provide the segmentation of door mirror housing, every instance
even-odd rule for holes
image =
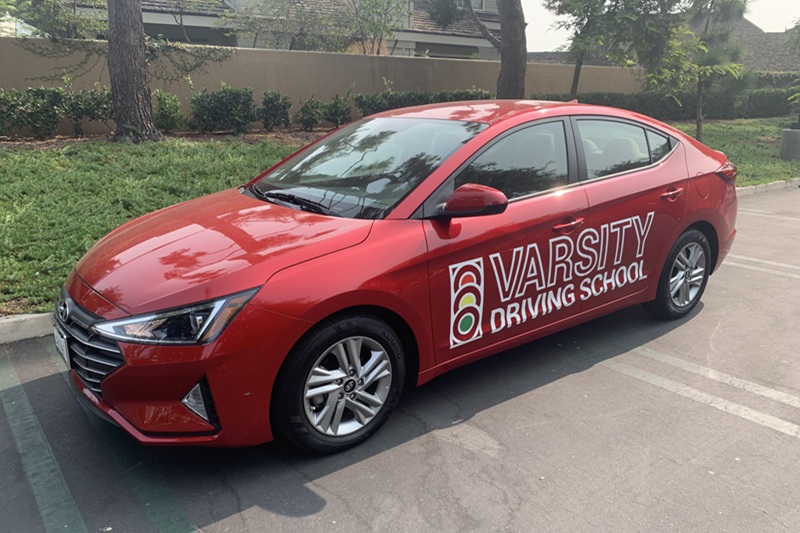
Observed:
[[[441,210],[439,217],[467,217],[491,215],[503,213],[507,208],[508,200],[504,193],[492,187],[471,183],[466,183],[455,190]]]

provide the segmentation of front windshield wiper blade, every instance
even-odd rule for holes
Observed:
[[[334,212],[326,206],[318,202],[289,193],[273,191],[262,191],[253,185],[252,190],[261,197],[268,200],[276,200],[292,204],[297,205],[306,210],[312,212],[332,216],[337,216]]]

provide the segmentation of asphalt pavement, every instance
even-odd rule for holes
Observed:
[[[116,428],[83,411],[67,387],[65,370],[49,335],[0,345],[0,532],[75,531],[140,532],[313,531],[548,531],[730,531],[735,532],[800,531],[800,357],[800,190],[796,187],[740,197],[737,240],[730,256],[710,281],[702,302],[688,318],[673,322],[658,321],[636,306],[460,369],[406,394],[392,418],[377,435],[358,448],[334,456],[313,457],[276,443],[239,450],[142,447]]]

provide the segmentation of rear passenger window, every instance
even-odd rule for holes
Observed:
[[[500,140],[489,148],[454,178],[456,188],[466,183],[476,183],[493,187],[503,192],[509,200],[566,185],[568,181],[566,137],[563,121],[534,125],[517,131]]]
[[[605,120],[579,119],[577,123],[584,151],[588,176],[591,179],[635,169],[649,165],[651,160],[647,139],[644,128],[624,123]]]
[[[647,138],[650,150],[651,158],[653,163],[657,162],[664,158],[670,152],[671,148],[669,138],[654,132],[647,130]]]

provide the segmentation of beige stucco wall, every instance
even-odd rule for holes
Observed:
[[[234,87],[251,87],[258,103],[263,90],[277,90],[290,96],[294,102],[314,96],[326,101],[337,93],[343,94],[355,84],[354,93],[366,93],[384,90],[384,78],[392,81],[395,90],[438,90],[476,87],[495,91],[500,62],[489,61],[376,56],[236,48],[230,61],[210,65],[207,71],[191,74],[196,88],[207,87],[215,91],[222,81]],[[26,41],[0,37],[0,88],[22,89],[32,86],[59,84],[42,80],[43,76],[60,74],[65,68],[82,60],[86,54],[78,51],[67,57],[45,57],[28,50],[32,44],[47,49],[55,46],[44,40],[33,39]],[[596,91],[635,92],[642,86],[634,69],[585,66],[582,71],[580,88],[582,92]],[[560,92],[568,92],[573,70],[570,65],[527,64],[526,95]],[[105,62],[105,42],[82,44],[94,52],[79,76],[73,75],[75,89],[90,89],[97,83],[109,85],[108,71]],[[153,80],[150,86],[167,89],[179,95],[187,112],[189,91],[184,80],[169,83]]]

